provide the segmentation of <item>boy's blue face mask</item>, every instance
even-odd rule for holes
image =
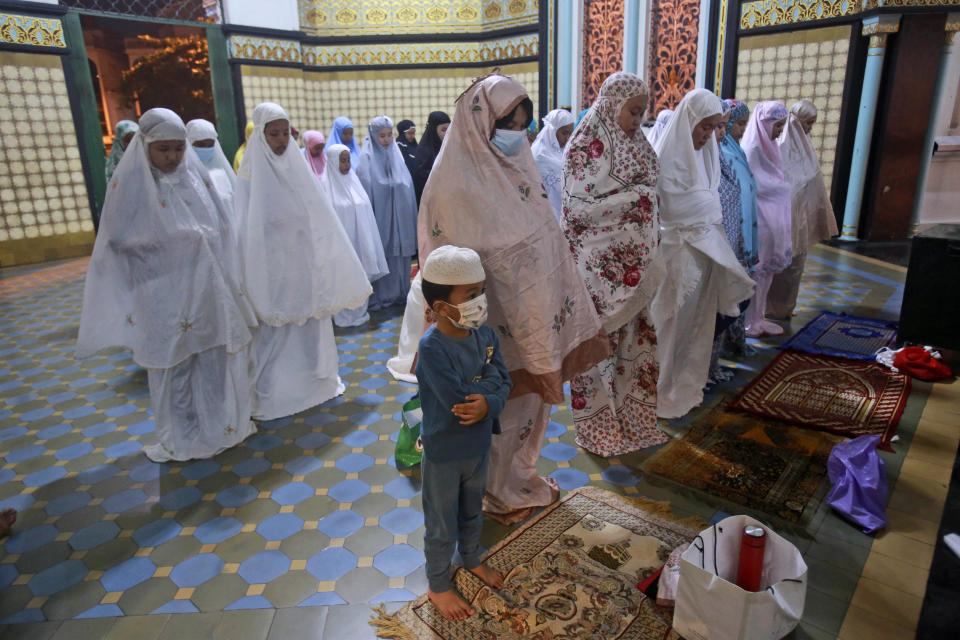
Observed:
[[[491,143],[507,156],[512,156],[518,153],[527,135],[526,131],[521,130],[519,131],[512,130],[496,129],[494,135],[491,140]]]
[[[194,149],[201,161],[205,164],[209,163],[214,157],[215,147],[198,147],[194,146]]]

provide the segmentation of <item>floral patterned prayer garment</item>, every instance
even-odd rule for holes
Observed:
[[[610,341],[612,355],[587,372],[571,380],[572,406],[579,445],[600,456],[614,456],[666,442],[667,438],[656,426],[658,363],[656,353],[656,334],[648,318],[649,304],[661,280],[664,268],[657,258],[659,219],[656,189],[660,165],[653,149],[640,130],[628,137],[618,122],[621,111],[628,99],[648,93],[645,83],[633,73],[619,72],[609,76],[600,89],[599,98],[573,135],[564,161],[563,226],[570,248]]]

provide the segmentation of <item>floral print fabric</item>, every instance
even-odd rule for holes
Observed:
[[[586,373],[575,377],[571,382],[571,406],[577,431],[576,441],[579,446],[597,455],[607,457],[620,455],[666,442],[669,438],[656,427],[657,385],[659,369],[656,357],[656,332],[649,320],[647,313],[643,312],[627,325],[609,336],[612,355]]]
[[[657,157],[642,131],[628,137],[617,120],[625,102],[635,96],[648,94],[646,86],[636,75],[620,71],[610,76],[601,87],[600,97],[574,133],[564,163],[563,226],[570,248],[605,329],[609,335],[612,355],[571,382],[572,402],[578,445],[598,455],[613,456],[667,441],[656,426],[657,382],[656,334],[647,317],[648,307],[660,281],[660,267],[656,257],[659,240],[659,217],[656,187],[660,169]]]
[[[619,72],[610,76],[601,88],[599,99],[573,134],[564,162],[563,226],[571,250],[605,329],[610,333],[617,331],[648,306],[659,282],[655,258],[658,244],[659,217],[656,190],[659,173],[658,158],[641,131],[629,138],[617,122],[623,103],[635,96],[648,94],[645,84],[634,74]]]

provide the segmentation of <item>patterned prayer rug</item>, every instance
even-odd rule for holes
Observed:
[[[620,640],[662,640],[679,638],[671,629],[672,611],[658,607],[637,588],[637,583],[655,573],[662,566],[674,548],[690,542],[706,523],[677,520],[668,514],[668,504],[624,497],[593,487],[584,487],[568,494],[497,545],[486,555],[486,562],[505,576],[504,586],[499,592],[491,589],[469,572],[459,568],[454,576],[455,587],[476,612],[467,621],[453,622],[442,617],[425,595],[389,616],[381,606],[371,623],[380,637],[402,640],[462,640],[482,638],[505,640],[556,638],[616,638]]]
[[[889,443],[894,434],[911,388],[909,376],[893,373],[877,363],[858,362],[846,359],[788,351],[780,354],[744,389],[731,406],[754,414],[797,424],[807,428],[825,431],[852,438],[863,435],[882,435],[881,448],[891,451]]]
[[[823,355],[829,355],[857,360],[873,361],[875,352],[884,347],[891,347],[896,343],[897,329],[897,322],[832,313],[825,311],[812,320],[780,347],[784,350],[792,350]]]
[[[772,519],[802,528],[815,512],[823,493],[827,459],[832,448],[841,438],[746,414],[729,412],[722,404],[699,419],[680,437],[673,440],[642,464],[641,469],[652,483],[664,481],[682,491],[690,491],[710,503],[719,502],[720,508],[735,513],[754,511],[760,519]]]

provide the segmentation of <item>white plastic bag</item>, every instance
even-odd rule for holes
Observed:
[[[747,516],[730,516],[702,532],[680,557],[680,571],[673,622],[674,629],[687,640],[775,640],[783,637],[793,630],[802,619],[807,585],[807,567],[798,549],[761,522]],[[762,579],[763,592],[746,592],[735,584],[742,536],[744,525],[762,526],[766,532]]]

